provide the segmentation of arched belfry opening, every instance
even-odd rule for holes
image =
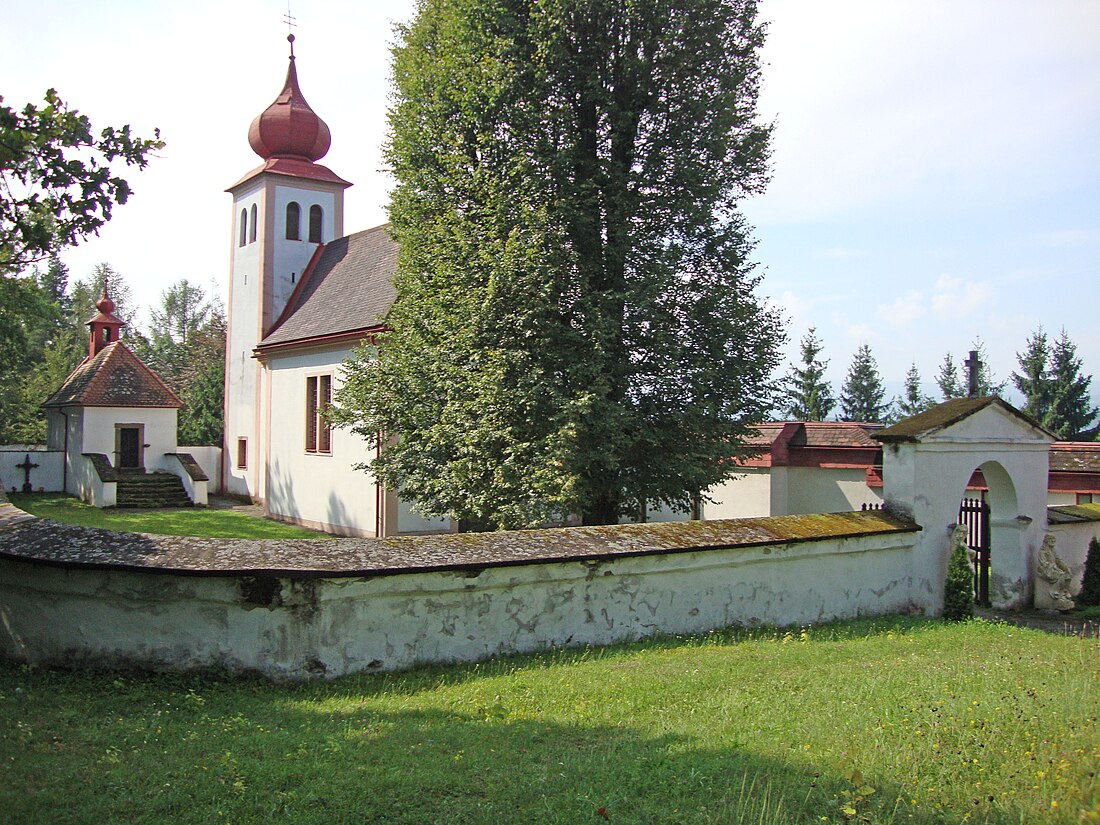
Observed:
[[[915,521],[923,530],[912,557],[911,577],[916,606],[933,615],[942,611],[944,582],[955,529],[973,517],[974,533],[968,532],[968,544],[986,556],[975,560],[976,591],[980,598],[994,608],[1021,608],[1032,604],[1035,560],[1046,531],[1049,446],[1056,438],[1042,427],[999,397],[954,399],[872,435],[882,443],[885,508]]]

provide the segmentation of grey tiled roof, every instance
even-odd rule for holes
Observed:
[[[337,239],[325,246],[317,263],[291,299],[278,324],[259,344],[259,348],[367,329],[378,325],[391,306],[396,296],[393,281],[396,263],[397,245],[390,236],[388,224]]]

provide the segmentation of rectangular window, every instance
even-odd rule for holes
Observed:
[[[1090,504],[1095,502],[1097,497],[1096,494],[1090,493],[1076,493],[1076,504]]]
[[[305,451],[312,453],[331,453],[331,429],[324,417],[324,412],[331,403],[332,381],[331,373],[326,375],[310,376],[306,378],[306,416]]]
[[[247,438],[238,438],[237,443],[237,463],[236,465],[238,469],[247,469]]]

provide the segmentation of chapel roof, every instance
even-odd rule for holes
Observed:
[[[132,407],[183,408],[183,402],[149,367],[119,340],[106,345],[93,357],[85,359],[68,377],[59,389],[44,402],[43,407],[56,407],[72,405],[103,407]]]
[[[389,233],[389,223],[337,239],[325,245],[316,260],[308,267],[274,327],[258,345],[259,350],[359,332],[379,327],[396,297],[393,281],[398,246]]]

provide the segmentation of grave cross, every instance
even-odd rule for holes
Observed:
[[[24,462],[14,466],[24,471],[24,482],[22,488],[22,493],[30,493],[34,491],[30,481],[30,470],[39,466],[39,464],[30,462],[29,454],[26,454]]]
[[[979,390],[979,379],[981,364],[978,353],[975,349],[969,352],[969,358],[963,363],[968,369],[968,397],[972,398],[977,397]]]

